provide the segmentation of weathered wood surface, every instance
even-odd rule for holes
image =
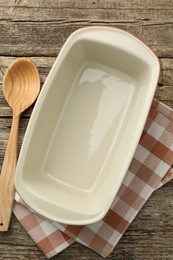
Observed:
[[[38,67],[41,77],[42,84],[44,82],[54,61],[67,37],[75,30],[84,26],[101,25],[106,25],[115,26],[129,31],[140,38],[154,50],[159,57],[161,62],[161,72],[158,86],[155,97],[162,101],[166,104],[173,108],[173,0],[148,0],[144,1],[136,0],[88,0],[84,1],[70,0],[40,0],[36,1],[32,0],[0,0],[0,170],[1,168],[11,124],[11,111],[4,98],[2,92],[2,80],[3,74],[11,61],[19,56],[28,56],[32,58]],[[152,195],[122,238],[111,255],[106,259],[114,259],[118,260],[126,259],[130,260],[143,259],[173,259],[173,182],[170,182]],[[0,233],[0,259],[46,259],[42,252],[36,247],[31,239],[24,230],[13,215],[10,230],[6,233]],[[103,259],[92,251],[76,243],[52,259]],[[19,132],[19,150],[21,145],[25,131],[32,109],[31,107],[22,116]]]

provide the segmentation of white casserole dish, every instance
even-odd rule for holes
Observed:
[[[123,180],[136,148],[148,114],[158,81],[160,67],[158,59],[147,46],[135,37],[125,31],[108,27],[88,27],[76,31],[67,39],[54,64],[44,85],[33,112],[25,135],[17,166],[15,183],[17,191],[26,204],[38,213],[49,219],[63,223],[80,225],[92,223],[102,219],[107,212]]]

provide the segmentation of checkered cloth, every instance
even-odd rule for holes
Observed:
[[[38,216],[25,206],[17,195],[14,207],[14,213],[18,219],[35,242],[43,251],[46,255],[49,258],[60,252],[75,241],[93,249],[104,257],[108,256],[112,251],[121,237],[142,207],[154,190],[160,187],[173,178],[173,168],[171,168],[173,161],[173,110],[156,100],[154,100],[152,104],[148,118],[146,122],[144,130],[130,166],[119,191],[114,200],[110,209],[104,219],[96,223],[84,226],[79,226],[65,225],[47,220]]]

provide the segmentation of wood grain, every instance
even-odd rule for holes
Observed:
[[[93,22],[83,21],[79,21],[59,23],[58,22],[48,23],[44,21],[38,21],[34,22],[30,21],[25,22],[21,21],[12,21],[8,22],[3,20],[0,24],[0,33],[1,37],[0,48],[0,56],[3,55],[8,56],[12,55],[17,56],[57,56],[58,52],[69,35],[74,31],[84,26],[99,25],[109,24],[104,22],[104,20],[92,21]],[[114,22],[110,19],[109,25],[113,25],[119,27],[119,28],[128,30],[130,33],[134,34],[142,40],[148,45],[161,57],[172,57],[173,53],[172,42],[173,28],[172,23],[168,24],[166,23],[160,24],[147,24],[143,23],[135,24],[121,23]],[[9,41],[6,35],[7,30],[11,36]],[[167,46],[164,45],[166,41]]]
[[[173,108],[173,0],[148,0],[144,1],[136,0],[88,0],[84,1],[70,0],[57,0],[53,1],[47,0],[8,0],[0,0],[0,168],[1,168],[10,129],[12,112],[2,95],[2,76],[8,66],[12,60],[19,56],[28,56],[32,58],[38,67],[41,77],[42,84],[44,82],[54,61],[67,37],[75,30],[84,26],[101,25],[106,25],[115,26],[129,31],[139,37],[155,51],[161,62],[161,71],[158,85],[155,96],[166,104]],[[152,195],[128,229],[112,253],[107,259],[126,260],[150,259],[161,260],[173,259],[173,189],[173,182],[170,182]],[[46,259],[42,252],[37,248],[18,222],[13,215],[12,223],[8,232],[0,235],[0,259]],[[62,260],[69,259],[81,260],[102,259],[102,258],[89,249],[76,243],[53,258]],[[22,115],[19,131],[19,149],[20,149],[25,131],[32,109],[32,107]]]
[[[20,117],[23,111],[27,109],[36,99],[38,95],[40,88],[40,78],[36,67],[32,60],[27,58],[19,58],[11,63],[4,75],[3,80],[3,93],[9,105],[12,109],[13,113],[12,127],[11,128],[9,139],[5,154],[0,177],[0,231],[7,231],[9,226],[10,221],[12,212],[15,193],[14,181],[18,152],[18,133],[19,123]]]
[[[13,116],[12,126],[8,143],[5,154],[0,177],[0,232],[3,231],[7,231],[9,226],[10,221],[12,212],[15,193],[14,181],[15,171],[17,161],[18,143],[18,128],[19,124],[20,114]]]

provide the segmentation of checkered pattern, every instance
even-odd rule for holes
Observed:
[[[117,195],[114,200],[110,209],[104,219],[96,223],[85,226],[79,226],[65,225],[55,222],[51,222],[38,216],[21,204],[21,200],[16,197],[16,201],[14,208],[14,213],[28,233],[48,257],[51,257],[64,249],[75,241],[93,249],[104,257],[110,254],[118,242],[121,237],[142,207],[155,189],[159,188],[164,184],[173,178],[173,168],[171,168],[173,161],[173,111],[165,105],[155,100],[154,100],[139,143],[127,173]]]
[[[74,240],[64,233],[60,231],[54,226],[49,222],[39,216],[35,214],[30,210],[26,207],[22,205],[22,202],[18,196],[16,194],[16,201],[18,201],[19,202],[15,202],[13,211],[14,213],[26,230],[31,237],[38,246],[46,255],[49,258],[55,255],[63,250],[67,247],[74,242]]]

